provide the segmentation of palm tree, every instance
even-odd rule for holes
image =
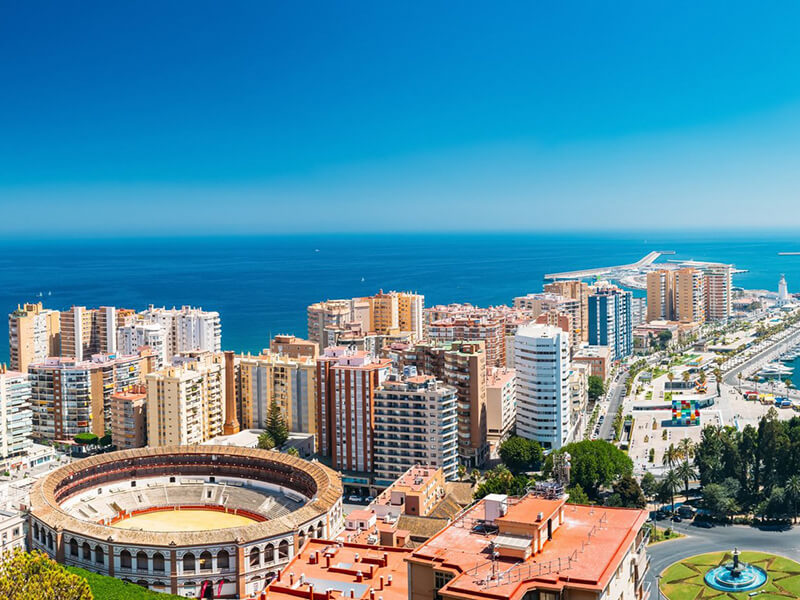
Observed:
[[[465,465],[461,464],[459,464],[457,468],[457,473],[459,481],[463,481],[464,478],[467,472],[467,469]]]
[[[689,461],[694,455],[695,443],[689,438],[684,438],[679,441],[677,449],[681,458],[685,461]]]
[[[742,389],[742,385],[743,373],[740,371],[737,375],[737,376],[739,383],[739,392],[741,395]]]
[[[676,475],[684,482],[685,498],[688,499],[689,491],[689,481],[697,476],[697,472],[695,468],[688,460],[684,460],[676,469]]]
[[[721,393],[721,384],[723,375],[721,369],[718,367],[713,370],[713,373],[716,381],[717,393],[718,397]]]
[[[798,499],[800,501],[800,476],[794,475],[787,480],[785,487],[785,491],[791,500],[793,511],[793,520],[796,520]]]
[[[664,453],[663,460],[663,464],[669,467],[670,469],[680,460],[681,456],[680,451],[671,443],[670,445]]]
[[[473,469],[470,474],[470,479],[473,484],[477,484],[477,483],[480,479],[481,475],[480,471],[477,469]]]
[[[687,369],[686,371],[684,371],[682,375],[682,379],[684,382],[688,382],[690,380],[691,376],[691,375]]]
[[[674,514],[674,496],[676,491],[680,489],[682,481],[676,470],[670,469],[666,474],[663,484],[670,494],[672,510]]]

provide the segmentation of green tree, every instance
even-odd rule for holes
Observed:
[[[713,483],[703,487],[702,492],[703,503],[706,509],[714,516],[718,518],[727,518],[738,512],[739,507],[735,499],[735,494],[731,486],[719,483]]]
[[[274,398],[270,405],[267,420],[266,430],[273,439],[275,447],[280,447],[285,443],[289,436],[289,430],[281,410]]]
[[[269,450],[275,448],[275,442],[272,437],[270,433],[265,431],[258,436],[257,444],[259,449]]]
[[[681,455],[680,450],[671,443],[669,447],[665,450],[663,458],[663,464],[671,468],[680,461]]]
[[[85,432],[77,434],[74,438],[74,440],[77,444],[84,445],[98,445],[99,437],[93,433]]]
[[[467,469],[465,465],[461,464],[459,464],[457,468],[457,473],[459,481],[463,481],[464,478],[467,472]]]
[[[591,400],[596,400],[605,393],[605,385],[602,377],[594,375],[590,375],[588,378],[588,395]]]
[[[798,506],[800,503],[800,476],[796,475],[792,475],[786,482],[785,490],[788,502],[790,503],[793,520],[796,520],[798,512]]]
[[[579,485],[575,485],[570,487],[566,490],[568,497],[567,504],[575,504],[586,505],[590,504],[590,501],[584,490]]]
[[[540,445],[536,442],[517,436],[512,436],[506,440],[500,445],[499,454],[502,461],[513,473],[518,473],[529,470],[541,463],[543,453]]]
[[[88,582],[84,579],[68,572],[61,566],[40,552],[27,553],[17,549],[5,555],[0,563],[0,598],[10,600],[92,600],[93,598]]]
[[[286,454],[297,457],[299,457],[299,451],[294,447],[290,447],[286,450]]]
[[[525,475],[513,475],[503,464],[486,473],[484,479],[478,486],[474,494],[475,499],[479,499],[489,494],[495,493],[515,496],[519,496],[525,493],[530,481]]]
[[[632,462],[629,456],[612,444],[604,440],[586,440],[566,445],[559,450],[549,455],[545,465],[545,473],[552,473],[552,456],[557,453],[567,453],[571,456],[570,482],[571,486],[579,485],[586,492],[590,499],[597,499],[601,487],[609,485],[621,476],[632,473]]]
[[[613,493],[611,497],[616,497],[613,504],[609,503],[610,506],[618,506],[632,508],[645,508],[647,503],[643,492],[639,484],[632,475],[626,474],[619,478],[613,485]]]
[[[657,491],[658,484],[656,479],[654,475],[648,471],[642,476],[640,484],[643,493],[648,500],[654,497]]]
[[[481,477],[481,472],[477,469],[473,469],[470,473],[470,481],[474,486],[479,481]]]

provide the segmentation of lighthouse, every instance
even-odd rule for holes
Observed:
[[[787,281],[786,283],[785,275],[781,274],[778,287],[778,295],[777,299],[778,305],[782,306],[791,303],[792,299],[788,292]]]

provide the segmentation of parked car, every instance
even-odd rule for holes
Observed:
[[[352,503],[358,503],[362,502],[362,500],[361,496],[357,495],[351,495],[348,497],[348,501]]]

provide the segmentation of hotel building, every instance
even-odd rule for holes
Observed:
[[[4,364],[0,364],[0,466],[5,470],[9,470],[23,463],[32,445],[32,416],[30,404],[31,396],[31,387],[27,374],[16,371],[9,371]]]
[[[333,469],[368,473],[373,471],[373,440],[375,391],[387,377],[390,365],[389,359],[376,359],[366,352],[349,350],[341,347],[326,348],[317,362],[317,437],[320,453],[331,457]]]
[[[516,373],[514,369],[490,367],[487,372],[486,393],[487,437],[491,450],[495,451],[502,442],[509,437],[515,426],[516,412]]]
[[[408,600],[489,600],[501,598],[511,600],[647,600],[651,591],[645,580],[650,564],[647,554],[648,530],[645,526],[649,515],[645,510],[575,505],[566,505],[566,496],[528,494],[520,499],[494,493],[479,501],[444,529],[414,550],[408,560]]]
[[[487,358],[484,344],[479,341],[432,341],[415,344],[403,350],[398,357],[400,366],[414,366],[419,373],[431,375],[446,385],[454,387],[457,391],[458,443],[459,460],[468,467],[481,467],[488,458],[486,391]]]
[[[674,307],[675,311],[673,319],[684,323],[703,323],[706,319],[706,291],[705,287],[706,279],[701,271],[691,268],[683,268],[676,271],[674,275],[675,281],[674,289],[675,293]]]
[[[147,402],[147,437],[149,446],[163,446],[199,444],[223,434],[225,398],[225,376],[224,359],[222,354],[204,353],[178,362],[179,364],[146,376]]]
[[[568,379],[570,371],[569,343],[567,334],[558,328],[545,325],[533,325],[520,328],[515,337],[515,359],[517,384],[516,429],[518,435],[539,442],[543,448],[557,449],[569,441],[572,429],[570,398]]]
[[[57,356],[60,351],[60,316],[58,311],[44,309],[41,302],[21,305],[9,315],[9,336],[10,368],[15,371],[26,372],[29,364],[33,362],[39,362],[51,356]]]
[[[614,286],[609,286],[598,290],[589,297],[589,344],[594,345],[602,345],[609,346],[612,351],[612,360],[619,360],[630,355],[633,350],[631,292],[622,290]]]
[[[147,443],[147,436],[146,417],[147,411],[146,404],[147,394],[145,385],[138,384],[111,394],[111,430],[112,440],[117,449],[121,450],[145,447]]]
[[[79,360],[73,357],[55,357],[29,365],[28,373],[31,384],[31,400],[34,438],[50,441],[70,440],[80,433],[93,433],[101,437],[111,430],[111,397],[113,393],[142,382],[151,367],[149,351],[130,356],[96,354],[89,360]]]
[[[457,478],[458,450],[457,398],[455,388],[443,384],[430,375],[417,375],[415,367],[406,367],[403,375],[390,374],[374,392],[373,458],[374,486],[387,487],[406,471],[415,465],[426,464],[441,468],[447,480]]]
[[[260,356],[256,357],[245,356],[238,359],[238,408],[240,424],[244,429],[262,429],[266,428],[270,406],[273,401],[278,405],[290,431],[317,434],[317,388],[316,381],[317,363],[314,358],[304,355],[296,357],[270,352],[266,352]]]

